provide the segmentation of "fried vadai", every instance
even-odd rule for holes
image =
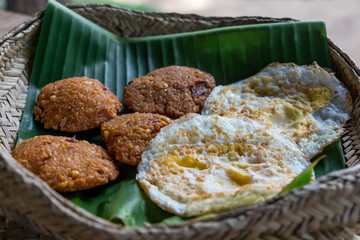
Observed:
[[[85,77],[74,77],[72,78],[64,79],[50,83],[43,87],[37,98],[37,103],[34,109],[35,120],[40,121],[46,129],[51,129],[70,132],[77,132],[100,127],[101,123],[105,122],[117,116],[117,113],[121,111],[122,105],[116,96],[98,80]]]
[[[146,75],[132,80],[124,90],[123,103],[135,112],[156,113],[168,116],[172,118],[176,118],[186,114],[200,111],[207,97],[215,86],[215,81],[212,75],[194,68],[182,66],[169,66],[154,70]]]
[[[141,160],[141,156],[150,142],[150,140],[154,138],[161,129],[163,127],[171,123],[171,119],[163,115],[148,113],[132,113],[130,114],[123,114],[101,125],[101,131],[109,152],[116,160],[130,165],[137,166]]]
[[[87,189],[101,185],[116,179],[119,174],[116,164],[113,159],[104,148],[90,143],[86,141],[81,141],[74,138],[46,135],[34,137],[19,143],[12,153],[13,157],[23,166],[46,182],[55,190],[59,192],[67,192]]]

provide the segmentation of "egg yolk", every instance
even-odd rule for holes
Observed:
[[[194,168],[199,170],[203,170],[208,168],[208,166],[206,164],[191,156],[185,156],[181,158],[176,158],[176,163],[180,166],[188,168]]]
[[[286,116],[287,122],[292,123],[298,122],[302,120],[304,118],[304,114],[301,108],[302,107],[297,107],[293,105],[286,102],[284,102],[284,111]]]
[[[232,168],[229,168],[225,170],[227,175],[231,180],[232,181],[241,186],[244,185],[249,184],[251,179],[250,178],[248,175],[243,174],[240,172]]]
[[[180,166],[180,167],[191,168],[199,170],[204,170],[208,168],[209,168],[209,166],[192,156],[188,155],[186,155],[182,156],[169,154],[169,155],[166,156],[160,159],[162,160],[161,162],[167,166],[169,168],[176,168]]]
[[[321,108],[325,107],[330,104],[330,97],[332,93],[332,92],[331,88],[327,87],[326,87],[316,86],[318,87],[313,87],[309,92],[307,96],[310,102],[311,107],[315,110]]]

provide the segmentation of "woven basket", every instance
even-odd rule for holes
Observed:
[[[351,121],[347,124],[347,130],[342,139],[343,147],[348,169],[334,172],[314,182],[283,196],[274,198],[256,206],[224,213],[212,218],[199,221],[188,221],[178,225],[149,225],[139,228],[122,227],[99,218],[74,205],[54,191],[28,171],[23,170],[9,154],[14,147],[23,110],[41,23],[44,12],[39,12],[30,20],[20,25],[0,40],[0,203],[0,239],[151,239],[320,239],[352,239],[360,225],[360,185],[359,148],[360,114],[358,110],[360,85],[359,80],[360,70],[346,53],[329,40],[329,47],[334,70],[337,76],[351,92],[355,106]],[[144,36],[184,32],[225,26],[274,22],[295,21],[291,19],[280,19],[257,17],[222,18],[170,13],[144,13],[122,9],[106,5],[74,5],[69,7],[78,13],[117,34],[124,37]]]

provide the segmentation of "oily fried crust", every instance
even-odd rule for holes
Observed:
[[[42,88],[37,98],[37,104],[34,109],[35,120],[42,122],[45,128],[71,132],[77,132],[99,127],[101,123],[109,120],[117,116],[117,113],[122,110],[122,105],[116,96],[107,89],[102,83],[95,79],[91,79],[86,77],[73,77],[75,78],[64,79],[48,84]]]
[[[116,179],[119,173],[112,157],[108,154],[106,150],[101,147],[86,141],[80,141],[73,138],[44,135],[31,138],[21,143],[13,150],[13,157],[22,165],[27,169],[32,172],[50,185],[55,190],[61,192],[76,191],[95,187]]]
[[[176,118],[188,113],[197,112],[201,110],[206,99],[215,86],[215,81],[213,76],[207,73],[194,68],[179,66],[167,66],[169,67],[160,68],[153,71],[144,76],[132,80],[128,86],[124,90],[123,102],[131,109],[136,112],[142,112],[157,113],[171,117]]]
[[[131,114],[127,114],[121,115],[101,125],[101,131],[109,152],[116,160],[130,165],[137,166],[141,160],[141,156],[151,139],[153,139],[161,129],[163,127],[171,123],[171,119],[163,115],[148,113],[133,113]]]

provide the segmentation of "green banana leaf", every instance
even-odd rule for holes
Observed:
[[[309,64],[315,61],[322,67],[331,68],[324,22],[298,22],[237,26],[187,33],[149,37],[124,39],[112,34],[53,0],[50,0],[44,16],[34,64],[30,82],[26,104],[19,131],[18,142],[39,135],[49,134],[54,135],[72,136],[75,134],[44,129],[33,117],[33,109],[36,102],[36,97],[42,87],[48,83],[65,78],[77,76],[85,76],[98,79],[122,100],[123,90],[130,80],[143,75],[159,67],[176,64],[195,67],[213,74],[218,85],[229,84],[254,74],[271,62],[294,62],[298,64]],[[89,190],[63,194],[70,200],[92,213],[108,220],[130,226],[141,226],[145,223],[162,223],[173,224],[186,220],[163,211],[148,199],[138,186],[135,180],[136,168],[120,165],[121,177],[112,183]],[[319,176],[344,167],[344,158],[339,140],[324,149],[323,153],[328,156],[315,167],[315,174]],[[76,137],[104,146],[99,128],[93,130],[76,133]]]
[[[313,177],[314,168],[316,167],[321,160],[326,158],[326,155],[321,155],[313,161],[309,167],[308,167],[298,176],[283,189],[279,194],[279,195],[283,195],[289,192],[294,189],[301,187],[309,183]]]
[[[107,185],[83,191],[62,194],[67,198],[77,205],[96,215],[108,220],[128,226],[142,226],[145,222],[150,223],[178,223],[183,221],[183,218],[178,217],[171,214],[160,209],[157,205],[147,198],[143,192],[138,186],[135,179],[136,172],[136,168],[131,166],[122,165],[120,168],[121,170],[121,177]]]

